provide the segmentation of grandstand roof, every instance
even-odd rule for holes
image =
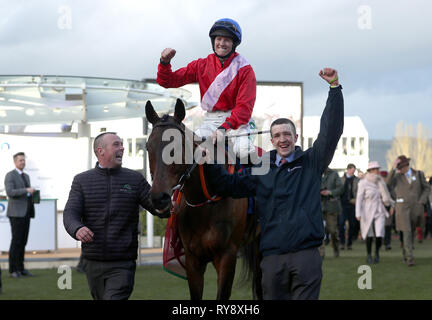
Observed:
[[[150,99],[156,111],[165,113],[173,110],[177,97],[185,102],[186,108],[190,107],[186,101],[191,95],[189,91],[182,89],[165,89],[156,84],[145,81],[89,77],[37,75],[0,75],[0,125],[22,125],[39,124],[80,122],[145,117],[145,103]]]

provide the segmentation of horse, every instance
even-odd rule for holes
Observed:
[[[217,300],[226,300],[230,299],[236,268],[237,254],[242,244],[244,249],[244,257],[246,261],[243,265],[243,271],[254,278],[252,288],[255,297],[261,298],[260,275],[258,270],[257,248],[255,240],[257,218],[247,214],[248,206],[248,199],[216,198],[211,189],[205,177],[205,165],[198,169],[199,165],[195,160],[192,164],[186,164],[186,142],[192,143],[194,153],[198,146],[197,142],[189,141],[187,132],[191,132],[182,122],[185,117],[185,109],[182,101],[177,99],[173,116],[166,115],[159,117],[149,100],[145,107],[147,120],[152,124],[153,128],[146,145],[152,182],[150,193],[151,200],[156,210],[165,211],[171,206],[173,191],[181,186],[183,194],[179,205],[178,220],[178,232],[184,248],[186,273],[191,300],[201,300],[203,295],[204,275],[208,263],[213,263],[217,273]],[[166,164],[163,159],[165,147],[165,157],[173,139],[181,137],[181,141],[177,146],[181,152],[181,163],[174,163]],[[168,129],[175,129],[176,136],[168,142],[161,138]],[[203,172],[207,190],[203,189],[199,170]],[[214,195],[209,201],[208,194]]]

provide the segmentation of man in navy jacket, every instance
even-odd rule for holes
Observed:
[[[337,71],[326,67],[318,74],[331,85],[326,105],[322,115],[319,135],[313,146],[305,151],[295,144],[298,137],[294,123],[288,119],[283,118],[275,120],[270,127],[272,145],[276,148],[263,157],[262,166],[269,165],[269,169],[264,175],[256,168],[248,168],[239,174],[229,175],[221,165],[207,165],[212,189],[220,195],[238,198],[252,196],[256,196],[256,209],[261,229],[260,250],[263,256],[261,264],[263,275],[262,283],[264,299],[318,299],[322,276],[322,261],[318,249],[324,238],[324,230],[322,217],[320,191],[322,174],[330,163],[343,130],[344,111],[342,89],[339,84]]]

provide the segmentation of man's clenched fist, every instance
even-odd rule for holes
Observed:
[[[338,74],[336,70],[331,68],[324,68],[319,72],[319,76],[333,86],[338,86],[339,84],[338,78]]]

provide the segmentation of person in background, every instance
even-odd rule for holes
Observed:
[[[432,186],[431,188],[427,203],[426,204],[426,211],[425,226],[424,239],[427,239],[427,236],[430,234],[432,237]],[[430,177],[429,180],[429,184],[432,185],[432,177]]]
[[[385,249],[386,251],[391,250],[391,241],[393,224],[394,218],[394,214],[390,214],[392,215],[387,216],[385,220],[385,228],[384,243]],[[388,171],[382,170],[384,171],[380,171],[380,173],[381,177],[385,180],[388,175]],[[390,213],[391,207],[392,206],[385,206],[387,211]],[[391,196],[394,201],[394,197],[391,190],[389,190]]]
[[[13,157],[15,169],[6,174],[4,183],[8,199],[7,215],[11,225],[11,232],[12,238],[9,253],[9,273],[12,278],[16,278],[32,276],[30,272],[24,268],[24,263],[25,249],[28,238],[30,226],[30,219],[35,217],[35,211],[32,196],[36,189],[31,187],[30,178],[27,174],[23,172],[26,165],[26,158],[24,152],[18,152]]]
[[[353,233],[352,238],[353,242],[360,238],[361,238],[360,233],[360,223],[356,218],[355,221]],[[359,169],[357,170],[358,174],[359,181],[364,178],[365,174],[364,172]]]
[[[340,249],[344,251],[345,247],[346,238],[347,236],[347,249],[351,251],[352,247],[353,237],[357,222],[355,216],[355,204],[359,178],[355,176],[356,166],[351,163],[347,165],[347,169],[342,178],[343,190],[341,197],[342,213],[339,217],[338,226],[339,224]],[[348,222],[348,232],[346,232],[346,222]]]
[[[380,259],[379,253],[384,235],[385,220],[389,215],[389,214],[384,206],[394,207],[394,202],[391,197],[386,185],[379,173],[379,169],[380,167],[377,161],[371,161],[368,165],[368,170],[363,179],[359,181],[356,203],[356,218],[360,222],[362,239],[366,240],[367,258],[367,264],[379,263]],[[375,255],[372,261],[372,242],[375,237]],[[393,214],[393,210],[391,210],[391,214]]]
[[[341,206],[340,196],[343,191],[343,183],[337,172],[329,168],[327,168],[322,175],[321,186],[321,206],[325,223],[325,229],[328,230],[333,249],[334,258],[339,256],[339,241],[337,221],[342,209]],[[324,256],[325,248],[324,243],[320,248],[320,253],[323,258]]]
[[[403,235],[403,261],[410,266],[414,266],[413,244],[417,224],[424,226],[424,206],[428,200],[431,186],[427,183],[423,172],[419,170],[415,170],[410,167],[410,159],[403,155],[396,157],[393,166],[387,178],[387,184],[389,189],[393,189],[396,196],[396,227],[398,231],[402,231]]]

